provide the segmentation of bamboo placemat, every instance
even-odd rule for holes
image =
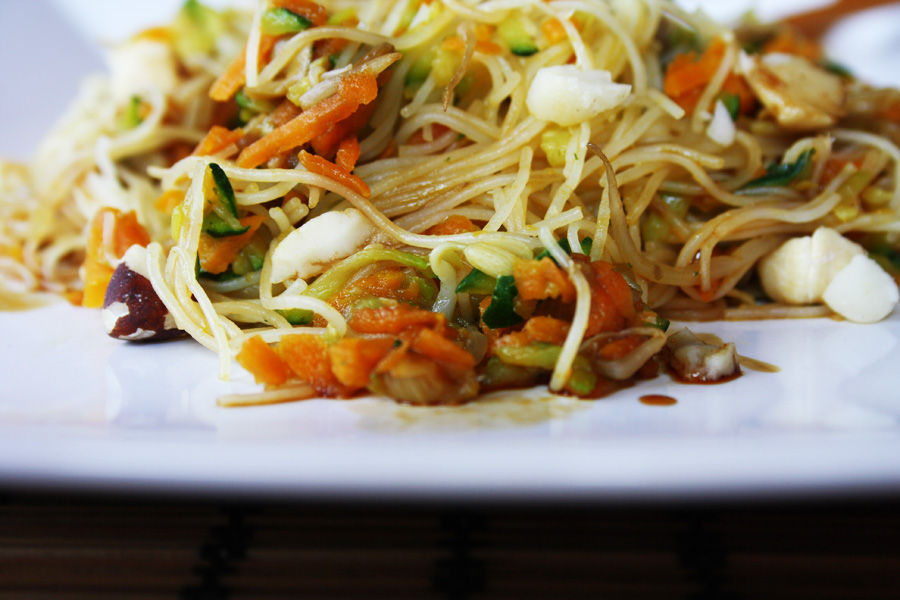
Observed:
[[[144,600],[174,598],[185,600],[331,598],[353,599],[578,598],[729,600],[752,598],[804,600],[900,598],[900,503],[817,506],[634,510],[562,506],[465,508],[299,505],[243,506],[164,501],[14,496],[0,499],[0,600]]]

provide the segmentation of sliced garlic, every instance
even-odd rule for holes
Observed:
[[[527,93],[526,104],[531,114],[540,120],[553,122],[565,127],[575,125],[592,118],[623,103],[631,91],[631,86],[613,82],[611,74],[604,70],[583,70],[574,65],[558,65],[539,69]]]
[[[333,262],[347,257],[361,249],[375,232],[375,229],[362,213],[353,207],[347,210],[327,212],[308,221],[292,232],[276,247],[272,254],[272,283],[279,283],[291,278],[305,279],[322,272]]]
[[[865,255],[865,250],[857,244],[845,238],[833,229],[821,227],[811,236],[791,239],[760,261],[758,270],[763,288],[769,297],[779,302],[799,305],[819,302],[826,288],[837,272],[844,268],[856,255]]]
[[[900,291],[892,277],[885,272],[875,261],[865,255],[857,255],[842,269],[836,273],[824,292],[823,300],[830,308],[848,320],[861,323],[871,323],[879,321],[890,315],[900,299]]]

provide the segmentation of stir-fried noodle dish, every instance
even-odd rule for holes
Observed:
[[[100,311],[108,334],[134,343],[187,335],[219,354],[220,376],[227,378],[235,360],[263,386],[259,394],[219,399],[225,405],[378,394],[417,405],[460,404],[495,390],[545,385],[553,392],[594,399],[666,371],[687,382],[719,382],[740,374],[735,346],[698,337],[669,321],[829,317],[869,323],[886,318],[896,306],[900,257],[900,92],[870,87],[824,55],[820,45],[786,24],[746,22],[733,30],[664,0],[260,0],[253,11],[218,10],[187,0],[170,25],[144,31],[110,52],[108,76],[90,80],[28,165],[3,163],[0,172],[0,299],[6,309],[39,305],[52,295]]]

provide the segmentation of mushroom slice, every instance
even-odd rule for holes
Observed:
[[[739,359],[733,343],[721,344],[712,344],[704,342],[686,328],[669,336],[665,346],[667,361],[669,366],[679,378],[688,383],[712,383],[733,378],[741,374]]]
[[[154,290],[144,267],[147,257],[146,248],[135,245],[128,250],[114,272],[107,289],[102,310],[102,319],[108,335],[117,339],[128,341],[158,341],[180,336],[184,334],[175,324],[174,320]]]
[[[802,57],[786,54],[774,53],[759,57],[742,56],[741,69],[748,83],[758,98],[773,115],[782,127],[795,130],[821,129],[835,125],[845,111],[846,88],[843,80]]]

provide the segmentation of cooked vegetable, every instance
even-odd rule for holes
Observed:
[[[302,31],[312,26],[312,23],[306,18],[282,7],[278,7],[264,11],[261,20],[261,30],[265,35],[278,36],[290,33],[294,33]]]
[[[790,163],[772,164],[767,167],[766,174],[747,183],[743,188],[751,190],[757,188],[776,186],[785,186],[804,178],[808,175],[809,169],[814,152],[813,148],[803,152],[794,162]]]

